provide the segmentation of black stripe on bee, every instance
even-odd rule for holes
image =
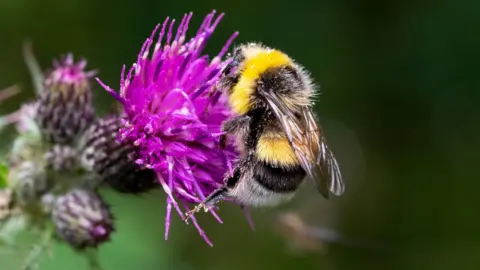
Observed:
[[[285,168],[287,167],[280,167],[282,166],[275,167],[271,165],[264,162],[259,161],[255,161],[254,170],[254,177],[257,182],[265,188],[274,192],[281,193],[290,193],[296,191],[302,182],[306,175],[306,172],[299,166]]]

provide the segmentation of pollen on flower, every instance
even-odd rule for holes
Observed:
[[[207,15],[197,32],[192,38],[187,40],[186,36],[192,13],[185,15],[174,32],[175,21],[168,18],[161,24],[157,25],[151,35],[144,43],[135,62],[128,71],[123,66],[121,74],[119,91],[117,92],[96,78],[100,84],[119,102],[123,105],[124,113],[123,125],[119,132],[118,139],[123,142],[127,142],[136,147],[135,163],[141,167],[155,170],[158,181],[167,195],[167,205],[165,238],[168,237],[172,208],[183,218],[190,205],[199,203],[212,192],[223,184],[224,176],[237,158],[237,153],[233,145],[228,145],[224,150],[220,150],[219,143],[222,122],[232,116],[225,94],[212,95],[214,88],[231,59],[222,59],[238,33],[232,35],[218,54],[213,58],[201,53],[224,14],[216,16],[214,11]],[[207,243],[211,244],[201,227],[193,216],[192,222]],[[210,213],[221,223],[215,211],[211,209]]]

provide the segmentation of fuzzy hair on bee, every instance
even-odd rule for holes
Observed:
[[[274,206],[293,197],[305,178],[311,178],[320,194],[327,199],[330,193],[339,196],[344,193],[344,185],[337,161],[328,146],[325,137],[313,111],[314,99],[317,93],[316,88],[308,72],[285,53],[258,43],[247,43],[235,48],[231,57],[231,62],[225,69],[217,88],[227,93],[230,107],[236,116],[224,122],[222,128],[225,134],[220,140],[225,143],[229,135],[235,139],[241,157],[232,174],[226,176],[224,186],[216,190],[187,214],[187,218],[202,208],[206,211],[223,198],[229,198],[244,206]]]

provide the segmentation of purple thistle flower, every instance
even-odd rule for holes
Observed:
[[[136,162],[139,166],[154,170],[160,183],[167,195],[167,207],[165,236],[167,240],[170,224],[172,206],[180,217],[184,218],[184,211],[188,211],[188,204],[197,204],[222,184],[225,175],[232,166],[230,161],[238,156],[232,144],[223,150],[219,149],[219,137],[221,133],[221,123],[231,115],[225,95],[216,90],[215,86],[224,69],[231,59],[221,60],[238,33],[233,34],[216,57],[210,60],[207,55],[202,55],[202,51],[224,13],[215,18],[215,10],[205,18],[194,37],[186,42],[186,34],[192,13],[184,16],[174,36],[173,28],[176,20],[166,19],[163,24],[159,24],[143,45],[136,61],[125,76],[125,65],[122,71],[119,94],[97,79],[97,81],[123,105],[124,111],[123,127],[119,133],[119,140],[133,144],[137,150]],[[208,244],[212,245],[195,218],[191,221]],[[212,215],[221,223],[215,211],[211,210]],[[155,44],[154,38],[160,28],[160,32]]]

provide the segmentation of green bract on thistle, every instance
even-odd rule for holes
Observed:
[[[227,145],[224,150],[219,150],[219,140],[222,122],[232,116],[224,94],[216,90],[215,86],[231,59],[224,59],[225,54],[238,33],[234,33],[215,57],[210,57],[202,52],[224,14],[215,17],[215,10],[206,17],[195,35],[187,40],[187,31],[192,14],[185,15],[174,32],[175,20],[166,19],[163,24],[157,26],[143,45],[136,61],[127,72],[124,66],[121,76],[119,92],[115,91],[99,80],[100,84],[123,106],[124,117],[117,140],[135,147],[135,162],[139,167],[154,170],[157,179],[167,195],[166,238],[168,237],[172,208],[183,218],[190,205],[199,203],[214,190],[222,186],[224,177],[237,157],[237,153],[233,145]],[[192,221],[205,240],[211,244],[193,216]],[[209,211],[221,222],[215,211]]]

